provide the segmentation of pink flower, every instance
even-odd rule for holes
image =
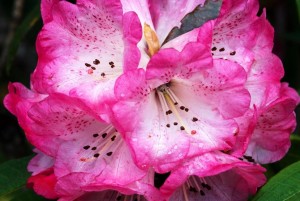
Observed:
[[[238,125],[234,119],[243,115],[249,109],[250,96],[244,85],[247,78],[245,70],[238,64],[221,59],[217,59],[213,62],[210,52],[210,44],[212,37],[214,22],[209,22],[198,29],[190,32],[172,40],[155,52],[144,67],[142,56],[141,61],[141,68],[129,70],[119,77],[116,83],[115,90],[118,101],[113,107],[117,121],[117,127],[131,146],[135,155],[135,161],[140,167],[145,168],[153,166],[157,172],[166,172],[179,165],[184,158],[191,157],[215,150],[230,150],[234,143],[238,132]],[[138,46],[144,55],[150,54]],[[143,7],[146,11],[140,13],[147,13],[147,7]],[[149,48],[152,45],[147,41]]]
[[[181,25],[181,20],[197,6],[205,4],[204,0],[171,1],[143,0],[139,1],[133,0],[108,1],[78,0],[76,4],[57,0],[43,0],[41,6],[44,26],[38,37],[37,46],[39,57],[38,65],[32,77],[32,91],[17,83],[9,84],[9,92],[4,101],[6,107],[16,116],[28,139],[36,148],[37,155],[27,167],[32,174],[27,183],[39,194],[51,199],[57,198],[61,201],[122,199],[159,201],[166,200],[198,200],[203,197],[207,200],[244,200],[265,183],[264,170],[259,164],[277,161],[284,156],[290,145],[289,136],[295,127],[294,109],[300,101],[299,95],[285,83],[280,82],[284,72],[281,62],[272,52],[273,29],[265,17],[265,11],[258,18],[258,0],[224,0],[218,18],[171,40],[165,40],[173,27]],[[160,189],[154,187],[154,173],[171,173]]]
[[[105,123],[88,107],[79,99],[69,97],[63,94],[40,95],[34,92],[28,90],[19,84],[10,84],[10,92],[5,99],[5,104],[11,111],[15,113],[32,144],[38,148],[38,154],[30,163],[28,168],[34,175],[28,180],[28,184],[33,187],[37,193],[51,199],[59,197],[62,200],[73,200],[89,192],[98,192],[108,190],[112,190],[116,194],[123,195],[121,194],[129,195],[138,194],[145,197],[149,200],[158,200],[159,192],[153,187],[154,171],[149,169],[145,171],[138,168],[133,162],[129,149],[120,135],[112,125]],[[17,110],[22,106],[22,110]]]
[[[221,9],[220,14],[216,21],[213,33],[213,38],[211,47],[211,51],[214,59],[220,58],[239,63],[244,68],[247,73],[246,89],[250,92],[251,98],[250,108],[245,115],[236,119],[239,125],[239,134],[235,145],[231,152],[238,157],[244,154],[248,156],[252,156],[255,161],[261,163],[267,163],[274,162],[282,158],[288,150],[290,146],[290,141],[289,137],[295,128],[296,121],[294,112],[293,112],[300,99],[298,94],[286,84],[279,83],[284,73],[282,64],[278,57],[272,53],[273,43],[273,28],[266,19],[265,10],[260,17],[256,16],[259,6],[258,1],[254,0],[246,0],[230,1],[224,1]]]
[[[114,93],[113,89],[115,80],[123,71],[123,60],[129,60],[124,52],[130,51],[131,45],[136,43],[139,39],[141,34],[124,38],[123,32],[127,32],[127,29],[131,29],[130,20],[131,13],[123,14],[120,2],[116,1],[97,1],[83,0],[73,4],[66,1],[52,0],[43,0],[41,6],[42,15],[44,23],[44,26],[37,39],[37,50],[39,58],[37,67],[31,78],[33,88],[40,93],[49,93],[58,92],[81,98],[85,102],[96,111],[100,111],[104,113],[108,109],[107,105],[114,101]],[[139,55],[134,56],[139,58]]]
[[[175,176],[168,178],[165,184],[160,190],[167,192],[173,188],[177,186],[176,190],[170,197],[169,201],[177,201],[182,200],[186,201],[191,200],[225,200],[240,201],[247,200],[249,194],[254,194],[259,186],[262,186],[265,182],[265,176],[263,175],[264,169],[257,165],[245,164],[247,163],[241,164],[235,164],[232,168],[222,172],[216,175],[211,176],[207,175],[205,177],[197,175],[202,171],[200,171],[194,175],[189,176],[184,182],[181,180],[175,179]]]

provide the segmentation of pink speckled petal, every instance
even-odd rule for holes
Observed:
[[[121,5],[111,1],[100,3],[103,1],[80,1],[76,4],[72,4],[66,1],[60,1],[53,5],[51,12],[53,20],[45,24],[38,37],[37,44],[37,50],[39,57],[38,65],[32,77],[32,85],[37,91],[45,93],[54,92],[59,92],[79,97],[86,101],[89,106],[93,108],[97,108],[107,100],[113,99],[113,92],[112,88],[115,80],[123,71],[123,54],[124,48],[122,24],[122,14]]]

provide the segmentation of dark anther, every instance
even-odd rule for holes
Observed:
[[[170,124],[166,124],[166,127],[170,128]]]
[[[97,153],[95,154],[94,155],[95,159],[96,158],[100,156],[100,155],[101,154]]]
[[[96,67],[92,66],[91,69],[96,70]]]
[[[188,112],[190,110],[187,108],[185,108],[185,111]]]
[[[175,102],[174,105],[178,105],[178,102]]]
[[[101,76],[104,77],[105,75],[105,73],[101,73]]]
[[[116,135],[115,134],[112,138],[111,136],[111,141],[114,141],[116,139]]]
[[[98,137],[100,135],[96,133],[97,134],[93,134],[93,137]]]
[[[93,62],[93,64],[97,65],[101,63],[100,62],[98,59],[95,59]]]
[[[170,110],[166,111],[166,115],[172,114],[172,112],[173,111]]]
[[[205,183],[201,183],[202,187],[207,189],[210,190],[211,190],[211,186]]]
[[[108,156],[111,156],[113,152],[109,152],[105,154]]]
[[[82,148],[86,150],[90,148],[90,146],[88,145],[86,146],[85,146]]]
[[[218,49],[215,47],[214,47],[210,50],[215,51]]]
[[[185,130],[185,127],[183,126],[180,127],[181,130]]]
[[[218,51],[222,52],[225,51],[225,48],[222,48]]]
[[[234,51],[229,54],[232,56],[233,56],[237,53]]]
[[[207,184],[205,186],[206,189],[211,190],[211,186]]]
[[[206,195],[205,194],[203,190],[200,190],[201,197],[202,196]]]
[[[116,65],[111,65],[111,68],[114,68],[115,66]]]
[[[193,117],[192,121],[195,122],[199,120],[195,117]]]
[[[91,67],[91,64],[87,63],[85,63],[86,68],[87,67]]]
[[[184,106],[180,106],[180,109],[183,110],[186,108]]]
[[[110,61],[112,62],[109,62],[109,65],[114,65],[114,62]]]
[[[177,125],[179,124],[176,122],[174,122],[175,127]]]
[[[96,147],[92,147],[91,150],[96,150],[98,148]]]
[[[105,138],[107,135],[107,133],[103,133],[102,136],[102,138]]]
[[[195,192],[198,192],[195,187],[190,186],[189,191],[197,193]]]

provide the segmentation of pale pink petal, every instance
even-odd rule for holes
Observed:
[[[52,94],[52,95],[40,102],[35,104],[28,112],[29,117],[33,121],[30,127],[32,133],[36,135],[45,136],[50,136],[64,140],[71,140],[78,135],[82,134],[83,136],[87,133],[93,134],[96,130],[100,130],[107,126],[102,122],[100,118],[95,115],[93,111],[83,104],[83,102],[78,99],[69,97],[65,95],[61,94]]]
[[[212,152],[206,153],[202,155],[182,161],[182,165],[180,165],[177,169],[173,170],[160,189],[163,193],[171,195],[174,191],[176,189],[185,183],[189,176],[196,175],[199,177],[203,177],[215,175],[219,174],[228,170],[234,167],[239,164],[245,163],[229,155],[223,153],[219,151]]]
[[[245,154],[251,156],[254,160],[260,163],[269,163],[274,162],[281,159],[285,155],[288,150],[290,146],[290,135],[295,128],[296,123],[295,116],[293,112],[296,106],[296,101],[290,98],[284,97],[273,102],[263,109],[260,113],[257,121],[258,121],[247,150]]]
[[[145,24],[149,25],[152,29],[154,29],[152,21],[152,18],[149,9],[149,5],[147,0],[121,0],[122,4],[123,11],[124,13],[128,12],[132,12],[136,13],[139,19],[140,24],[142,28],[140,34],[142,34],[144,29]],[[150,58],[146,51],[147,47],[146,41],[143,33],[141,40],[138,42],[137,47],[138,48],[141,55],[141,56],[138,67],[145,68]]]
[[[219,111],[222,116],[227,119],[243,115],[247,110],[249,108],[250,98],[249,92],[244,87],[244,83],[246,79],[245,71],[237,64],[223,60],[214,60],[214,68],[210,68],[193,74],[187,79],[181,74],[181,78],[174,78],[174,93],[182,99],[181,101],[190,107],[194,105],[202,105],[200,110],[211,110],[211,112]],[[171,88],[172,86],[172,80],[171,82]],[[206,113],[202,113],[203,116]]]
[[[136,13],[138,16],[140,20],[142,26],[144,27],[144,23],[148,24],[149,26],[153,28],[152,17],[150,13],[149,6],[150,6],[148,1],[146,0],[121,0],[122,6],[123,11],[124,13],[132,11]]]
[[[147,66],[146,77],[148,79],[155,79],[159,80],[158,86],[162,84],[168,83],[175,76],[180,76],[185,78],[189,78],[194,73],[202,70],[208,68],[212,68],[212,59],[210,53],[209,55],[208,47],[197,42],[189,42],[180,52],[175,49],[171,48],[163,49],[154,55],[149,62]]]
[[[186,154],[189,147],[189,143],[187,135],[177,131],[174,127],[174,131],[168,131],[167,123],[167,119],[165,119],[165,114],[157,104],[158,101],[154,91],[151,91],[150,86],[146,83],[144,71],[142,68],[137,70],[128,72],[121,76],[116,83],[116,94],[122,100],[114,106],[115,115],[118,120],[116,124],[117,129],[122,133],[125,134],[125,140],[129,142],[134,152],[135,160],[138,165],[143,168],[146,168],[150,166],[155,166],[156,169],[165,163],[169,163],[176,162],[177,165]]]
[[[34,88],[40,92],[61,92],[67,94],[78,96],[84,100],[93,107],[97,108],[99,102],[101,103],[108,99],[113,99],[113,95],[112,88],[115,80],[122,72],[124,46],[122,24],[121,20],[122,16],[121,4],[117,9],[116,2],[110,1],[102,4],[100,1],[82,1],[75,5],[65,1],[61,1],[52,6],[52,21],[45,24],[39,35],[37,43],[37,49],[39,57],[38,65],[32,77],[32,83]]]
[[[164,44],[162,48],[173,48],[181,52],[186,45],[191,42],[197,42],[203,45],[210,47],[210,46],[212,42],[212,36],[214,25],[214,21],[208,21],[208,22],[204,24],[200,27],[192,30],[175,38]],[[202,52],[206,54],[208,53],[204,52]]]
[[[188,0],[184,1],[168,0],[150,0],[149,2],[150,10],[154,26],[159,39],[160,39],[161,44],[165,40],[170,31],[175,27],[180,27],[181,25],[181,20],[189,13],[193,11],[196,7],[200,5],[201,6],[204,4],[205,0]]]
[[[255,193],[258,187],[262,186],[265,182],[265,178],[262,172],[262,168],[258,168],[254,166],[251,170],[243,170],[243,168],[235,168],[233,169],[215,176],[209,177],[204,178],[206,182],[206,187],[201,186],[201,191],[193,192],[196,190],[184,189],[180,188],[174,193],[170,199],[170,201],[180,201],[185,199],[185,193],[187,196],[188,200],[193,201],[203,200],[206,201],[218,200],[231,201],[242,201],[247,200],[250,195]],[[200,183],[204,181],[198,178],[199,179],[194,179]]]
[[[170,201],[193,200],[191,201],[204,200],[213,200],[240,201],[247,200],[248,196],[256,192],[258,187],[262,186],[266,180],[263,174],[265,170],[261,167],[257,165],[253,165],[245,162],[241,163],[233,164],[233,168],[221,173],[214,176],[198,177],[198,175],[192,175],[187,179],[185,183],[177,187],[177,189],[170,198]]]
[[[53,167],[54,162],[54,158],[47,155],[43,153],[39,150],[38,149],[34,149],[34,152],[38,154],[33,158],[30,161],[27,168],[30,173],[31,171],[33,176],[40,173],[45,170],[50,168]]]
[[[121,200],[126,199],[130,200],[134,198],[140,197],[141,199],[145,199],[151,201],[162,201],[162,195],[153,185],[154,172],[149,171],[148,176],[138,181],[136,181],[127,185],[120,185],[116,183],[112,183],[104,185],[93,179],[96,177],[91,174],[81,173],[74,173],[67,175],[63,177],[58,180],[58,184],[55,189],[62,195],[62,201],[73,200],[78,200],[76,201],[85,200],[91,200],[89,199],[97,200],[105,197],[110,196],[111,199],[115,198],[116,200],[121,199]]]
[[[140,50],[137,45],[140,40],[141,40],[142,36],[142,25],[141,25],[137,15],[133,12],[128,12],[124,14],[123,18],[123,22],[124,28],[123,27],[124,41],[125,46],[124,55],[124,67],[123,65],[124,71],[125,71],[129,69],[133,69],[138,67],[141,56],[141,54]]]
[[[94,175],[93,183],[105,186],[106,185],[125,185],[134,181],[141,179],[146,173],[135,166],[128,148],[119,134],[114,140],[113,144],[111,139],[115,136],[107,136],[105,140],[100,134],[97,139],[92,135],[88,136],[79,137],[71,142],[67,142],[61,145],[58,152],[55,165],[55,174],[59,177],[74,173],[84,173]],[[128,175],[128,170],[132,173]]]
[[[257,121],[257,112],[256,108],[252,109],[254,110],[250,109],[242,116],[235,119],[239,126],[238,131],[236,135],[236,140],[234,145],[231,150],[229,150],[230,155],[237,157],[241,157],[244,154],[248,147],[249,142],[255,128]]]
[[[180,103],[175,106],[178,109],[170,108],[173,112],[169,113],[161,99],[159,97],[160,89],[153,90],[151,84],[151,80],[146,81],[143,68],[138,70],[125,73],[118,80],[116,84],[116,93],[120,101],[113,107],[117,121],[116,128],[125,135],[125,140],[129,142],[134,153],[136,163],[143,168],[150,166],[154,166],[156,171],[161,172],[167,171],[178,165],[188,152],[189,157],[207,152],[213,150],[229,150],[233,144],[235,139],[234,135],[237,130],[237,126],[234,120],[225,120],[216,110],[212,110],[212,106],[208,105],[196,96],[193,91],[189,90],[190,87],[182,87],[176,86],[183,83],[171,82],[170,88],[184,105]],[[201,103],[206,104],[201,107]]]
[[[44,94],[39,94],[32,91],[28,89],[23,85],[20,83],[10,83],[8,87],[9,94],[4,98],[4,106],[13,114],[20,118],[19,122],[22,126],[22,119],[26,117],[26,112],[33,104],[42,100],[48,96]]]
[[[45,99],[48,95],[43,94],[39,94],[26,88],[22,84],[18,83],[10,83],[9,86],[9,93],[4,99],[4,104],[6,108],[16,116],[20,125],[24,130],[27,138],[29,142],[40,150],[47,154],[51,156],[55,156],[56,148],[55,148],[61,141],[58,139],[47,136],[42,137],[35,135],[35,133],[31,131],[31,126],[33,122],[28,116],[28,112],[32,106]]]
[[[220,58],[232,60],[237,62],[244,67],[247,72],[249,71],[254,60],[255,54],[264,54],[264,52],[271,52],[273,38],[272,29],[264,16],[260,17],[256,16],[259,6],[257,1],[250,0],[246,1],[231,1],[223,2],[223,3],[220,15],[216,21],[212,47],[212,53],[215,58]]]

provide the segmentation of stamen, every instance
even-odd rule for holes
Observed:
[[[96,159],[100,156],[104,156],[103,152],[104,154],[105,152],[107,156],[111,156],[113,153],[113,151],[109,151],[107,150],[113,146],[113,150],[117,150],[117,148],[121,145],[122,141],[121,137],[119,137],[120,135],[115,131],[113,126],[111,124],[99,133],[103,133],[102,136],[102,138],[98,138],[100,134],[96,133],[91,136],[97,140],[93,140],[93,143],[85,146],[82,148],[88,151],[85,153],[91,154],[92,157],[84,158],[86,157],[80,158],[80,161],[87,162],[88,162],[92,161]],[[104,138],[108,135],[112,136],[113,137],[106,138]],[[116,139],[118,141],[117,144],[115,143]],[[94,152],[91,151],[96,151],[96,153]]]
[[[162,106],[163,111],[165,111],[165,114],[168,115],[172,113],[172,111],[170,110],[166,101],[164,98],[163,93],[157,92],[158,94],[159,99]]]
[[[168,105],[174,113],[177,118],[179,122],[182,126],[182,127],[186,127],[177,110],[175,107],[174,103],[171,99],[168,93],[163,93],[164,98],[166,101]]]
[[[154,30],[152,30],[152,29],[149,25],[145,23],[144,26],[144,36],[147,43],[150,56],[153,56],[160,48],[160,46],[158,38]]]
[[[194,184],[195,184],[198,191],[202,190],[201,189],[197,181],[196,180],[195,176],[192,176],[192,178],[194,182]]]
[[[182,188],[184,196],[184,200],[186,201],[190,201],[189,200],[185,186],[183,184]]]

